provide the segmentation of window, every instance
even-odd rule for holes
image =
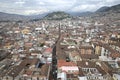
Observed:
[[[97,79],[98,80],[98,76],[95,76],[95,80]]]
[[[88,79],[90,79],[89,75],[87,78]]]

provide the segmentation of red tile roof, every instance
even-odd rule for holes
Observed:
[[[33,45],[33,43],[25,43],[25,47],[32,47]]]
[[[77,61],[77,65],[82,68],[95,68],[95,64],[96,66],[95,62],[93,62],[88,60],[85,60],[81,61]]]
[[[46,48],[44,52],[52,52],[52,48]]]
[[[112,53],[111,52],[110,57],[115,58],[120,57],[120,54],[118,53]]]
[[[73,62],[67,62],[64,60],[58,60],[58,67],[67,66],[76,66],[78,65]]]

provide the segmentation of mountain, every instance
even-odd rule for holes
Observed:
[[[102,12],[106,11],[109,7],[105,6],[100,8],[95,12]]]
[[[120,10],[120,4],[116,5],[113,6],[108,8],[106,11],[113,12],[118,12],[119,14]]]
[[[40,20],[45,17],[48,13],[42,13],[44,14],[33,15],[27,16],[29,17],[29,21],[36,21]]]
[[[68,12],[70,15],[75,16],[88,16],[92,14],[94,12],[85,11],[87,12]]]
[[[120,10],[120,4],[117,5],[116,5],[109,7],[103,7],[97,10],[96,12],[118,12],[119,14]]]
[[[66,18],[70,18],[71,17],[70,14],[64,13],[66,12],[62,12],[58,11],[60,12],[47,13],[35,15],[31,15],[27,16],[23,15],[13,14],[8,13],[0,12],[0,21],[37,21],[41,19],[47,19],[52,20],[50,19],[56,20],[60,20]]]
[[[93,15],[97,16],[95,15],[100,16],[98,15],[102,16],[106,16],[105,15],[116,13],[114,14],[118,13],[116,14],[120,13],[120,4],[116,5],[109,7],[106,6],[102,7],[96,11],[94,12],[87,12],[89,11],[85,12],[66,12],[66,13],[61,11],[48,13],[41,14],[35,15],[24,16],[26,15],[11,14],[2,12],[0,12],[0,21],[34,21],[42,19],[55,20],[61,20],[65,18],[72,18],[74,16],[92,16],[90,15],[95,16]]]
[[[29,18],[27,17],[22,15],[12,14],[0,12],[0,21],[13,21],[26,20]]]
[[[25,21],[34,20],[38,20],[42,18],[48,14],[48,13],[41,14],[35,15],[31,15],[27,16],[23,15],[13,14],[8,13],[0,12],[0,21]]]
[[[56,12],[49,13],[42,19],[53,20],[61,20],[67,18],[71,18],[73,17],[69,14],[61,11]]]

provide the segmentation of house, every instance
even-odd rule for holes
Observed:
[[[20,72],[21,72],[26,68],[30,68],[28,69],[33,68],[37,65],[38,61],[38,59],[26,59],[22,61],[19,65],[15,66],[8,71],[7,75],[8,77],[12,77],[15,78],[19,76]]]
[[[104,61],[107,60],[109,60],[111,58],[113,60],[114,60],[120,57],[120,55],[118,51],[114,49],[108,44],[104,43],[100,41],[96,41],[98,42],[94,42],[93,45],[95,49],[94,51],[96,55],[97,54],[98,54],[100,58],[100,60]],[[107,59],[107,58],[108,58],[108,59]]]
[[[72,62],[66,62],[66,60],[58,60],[57,67],[58,65],[58,73],[61,72],[66,72],[68,74],[78,74],[79,70],[76,63]]]
[[[120,75],[118,74],[113,74],[113,79],[116,80],[120,80]]]
[[[87,59],[92,60],[99,59],[99,56],[95,54],[80,54],[80,57],[83,59]]]
[[[111,77],[101,68],[101,64],[99,62],[95,62],[87,60],[82,60],[84,61],[78,61],[77,64],[80,69],[79,70],[83,73],[82,76],[79,76],[79,79],[83,79],[82,78],[86,80],[87,77],[87,80],[111,80],[109,78]]]
[[[48,55],[52,54],[52,48],[46,48],[43,52],[44,57],[45,56],[49,56]]]
[[[94,50],[95,54],[100,55],[101,55],[101,51],[102,45],[94,42],[93,44],[94,48]]]
[[[57,75],[57,79],[60,80],[67,80],[67,74],[64,72],[59,73]]]
[[[46,64],[44,65],[40,68],[26,69],[23,74],[23,78],[28,80],[29,78],[33,80],[49,80],[50,70],[50,65]]]
[[[43,54],[42,54],[46,60],[46,63],[51,63],[52,61],[52,48],[46,48],[43,52]]]
[[[26,28],[22,30],[21,33],[23,34],[27,34],[31,31],[30,30]]]
[[[23,79],[26,80],[24,79],[28,80],[32,80],[30,79],[35,80],[39,80],[37,79],[42,80],[49,80],[50,70],[50,65],[48,64],[43,64],[40,68],[36,66],[39,65],[39,60],[37,59],[26,59],[22,61],[21,62],[20,64],[13,67],[14,68],[10,68],[10,70],[6,73],[8,74],[1,79],[3,80],[7,80],[5,79],[12,80],[16,80]]]
[[[81,60],[81,57],[77,51],[73,51],[69,53],[69,57],[71,61],[76,62]]]
[[[67,74],[67,80],[79,80],[78,75],[71,74]]]
[[[81,54],[93,54],[93,47],[89,45],[87,46],[88,45],[83,46],[85,45],[79,47],[79,49]]]
[[[79,80],[87,80],[87,75],[86,77],[82,70],[82,68],[79,68],[79,75],[78,76]]]

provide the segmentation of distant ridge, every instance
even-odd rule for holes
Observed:
[[[9,21],[26,21],[33,20],[34,21],[39,20],[48,14],[48,13],[41,14],[35,15],[31,15],[27,16],[23,15],[13,14],[8,13],[0,12],[0,21],[8,22]]]
[[[28,17],[21,15],[16,14],[12,14],[1,12],[0,13],[0,21],[13,21],[26,20],[28,19]]]

